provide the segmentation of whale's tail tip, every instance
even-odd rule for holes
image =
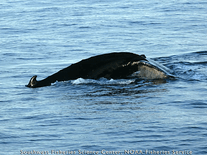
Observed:
[[[24,85],[27,87],[34,88],[37,83],[37,79],[36,81],[37,75],[36,75],[32,77],[29,82],[28,85]]]

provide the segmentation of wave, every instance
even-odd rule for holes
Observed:
[[[195,52],[179,55],[175,55],[167,57],[162,57],[154,58],[154,60],[159,62],[169,68],[178,79],[180,78],[186,80],[194,80],[198,81],[207,80],[207,51],[198,51],[200,52]]]

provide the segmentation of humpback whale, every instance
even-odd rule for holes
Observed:
[[[26,87],[34,88],[38,87],[49,86],[53,83],[57,81],[61,81],[74,80],[78,78],[89,79],[98,79],[102,77],[109,79],[120,79],[131,78],[150,79],[166,79],[173,76],[169,72],[167,68],[149,59],[147,59],[145,55],[140,55],[132,53],[126,52],[113,52],[115,53],[110,53],[94,56],[87,59],[84,59],[63,69],[52,75],[51,75],[44,79],[39,81],[36,80],[37,76],[33,76]]]

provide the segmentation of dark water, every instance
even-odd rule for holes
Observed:
[[[58,1],[48,0],[44,1],[38,0],[34,1],[18,0],[14,1],[2,0],[0,4],[0,93],[0,155],[32,154],[100,154],[120,155],[143,154],[191,154],[202,155],[207,154],[207,58],[207,34],[207,2],[201,0],[195,1],[190,0],[172,1],[153,0],[147,1],[122,1],[101,1],[96,0],[82,1]],[[82,59],[99,54],[125,51],[143,54],[163,64],[172,70],[177,78],[173,80],[163,81],[141,81],[135,82],[135,79],[127,80],[108,80],[104,79],[96,80],[77,79],[72,81],[58,82],[49,87],[30,89],[25,87],[31,77],[36,74],[40,80],[65,67]]]

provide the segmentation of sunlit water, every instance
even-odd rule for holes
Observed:
[[[101,1],[95,0],[81,1],[69,0],[71,1],[37,0],[33,1],[19,0],[12,1],[8,0],[1,0],[0,5],[0,108],[0,155],[32,154],[94,154],[93,150],[100,154],[109,153],[110,155],[147,154],[207,154],[207,51],[207,34],[207,2],[200,0],[195,1],[191,0],[169,1],[155,0],[143,1],[107,0]],[[33,89],[25,87],[33,75],[38,75],[38,80],[46,77],[73,63],[95,55],[111,52],[121,52],[123,51],[132,52],[145,55],[171,69],[177,78],[173,80],[161,81],[137,81],[133,79],[109,80],[105,79],[93,80],[80,78],[72,81],[54,83],[52,86]]]

